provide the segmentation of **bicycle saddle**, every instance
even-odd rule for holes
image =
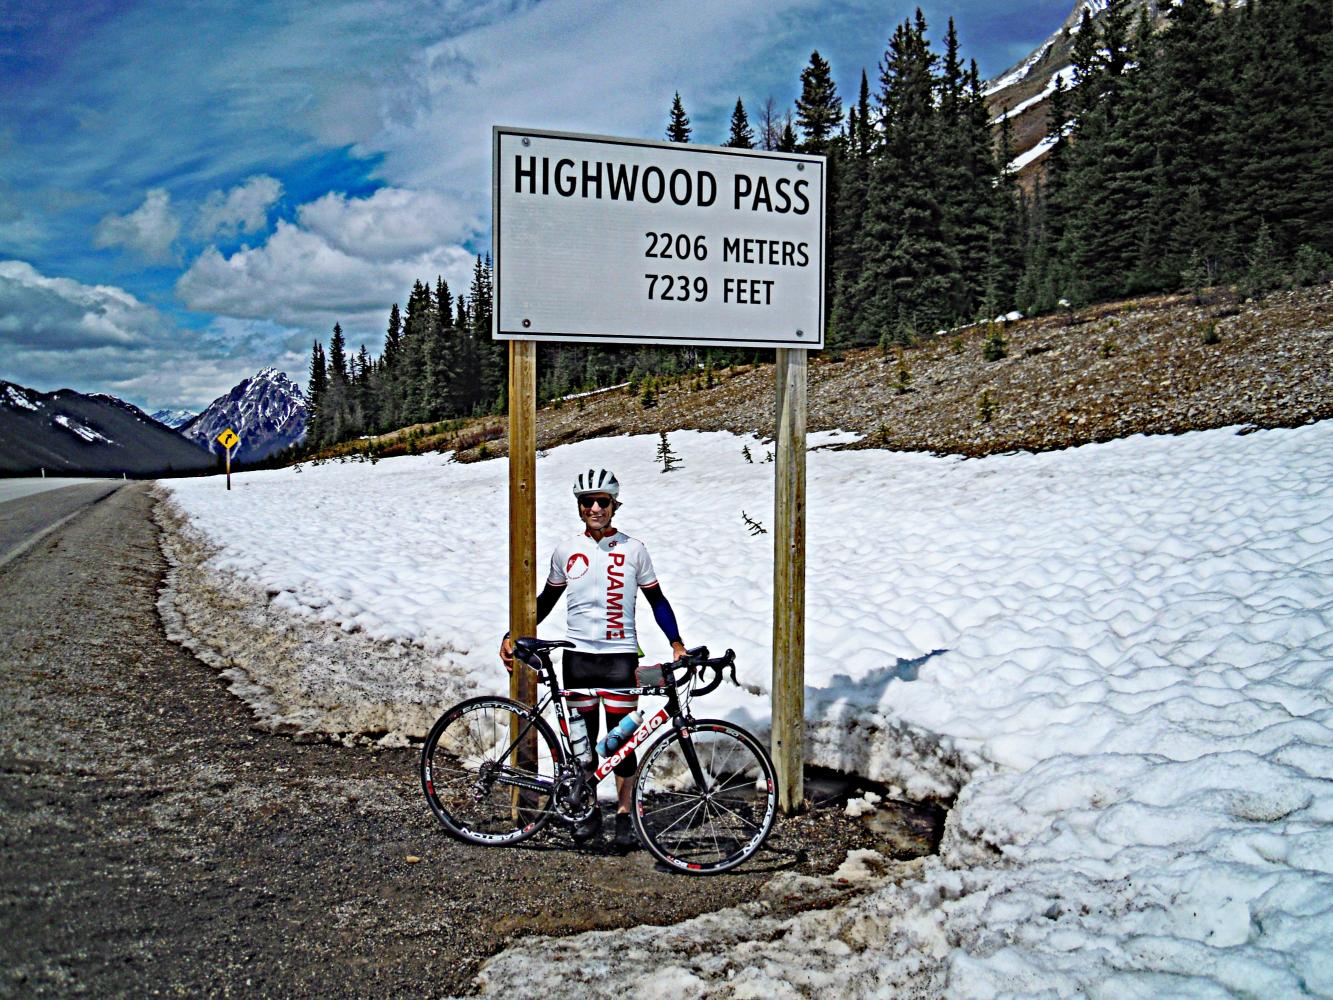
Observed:
[[[516,648],[530,655],[539,655],[553,648],[574,648],[575,643],[563,640],[545,640],[534,637],[518,637],[513,644]]]

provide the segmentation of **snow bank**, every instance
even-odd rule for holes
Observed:
[[[911,995],[1212,996],[1226,992],[1333,995],[1333,670],[1333,423],[1290,430],[1136,438],[1053,453],[965,461],[910,454],[814,450],[809,457],[807,704],[809,758],[902,787],[912,796],[956,797],[939,857],[903,870],[867,863],[855,895],[815,912],[793,913],[781,894],[681,925],[522,943],[487,965],[480,984],[489,992],[510,992],[536,961],[561,956],[571,974],[551,987],[551,997],[674,988],[681,996]],[[501,685],[493,647],[504,622],[504,464],[453,465],[438,456],[242,475],[231,495],[209,479],[171,484],[174,501],[216,550],[197,565],[271,596],[272,613],[340,628],[370,644],[402,642],[432,652],[440,690]],[[720,434],[672,434],[685,467],[665,476],[652,464],[655,436],[587,442],[554,450],[538,462],[540,552],[577,525],[566,483],[591,462],[617,469],[627,503],[617,522],[647,542],[689,642],[736,647],[747,690],[722,688],[707,707],[756,726],[767,725],[771,538],[750,535],[740,514],[770,520],[773,482],[763,443]],[[330,665],[354,702],[361,668],[354,659]],[[651,657],[667,654],[650,622],[643,637]],[[791,892],[817,899],[830,889],[805,881]],[[560,634],[559,611],[543,633]]]

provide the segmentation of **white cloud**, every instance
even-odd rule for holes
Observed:
[[[203,252],[176,284],[177,293],[190,308],[223,316],[264,319],[287,326],[309,328],[324,335],[334,322],[341,322],[350,339],[378,343],[387,319],[389,303],[404,301],[414,281],[443,276],[455,290],[465,290],[471,271],[472,254],[457,245],[424,246],[413,240],[408,253],[385,256],[385,246],[375,243],[370,254],[355,253],[355,241],[340,233],[336,242],[325,235],[282,220],[273,235],[260,247],[244,248],[227,257],[214,246]],[[374,225],[365,206],[349,203],[346,214],[360,225]],[[334,205],[315,213],[320,224],[330,223],[343,210]]]
[[[300,207],[297,218],[303,227],[348,254],[371,260],[393,260],[433,251],[450,244],[456,244],[475,234],[482,225],[475,212],[465,207],[458,201],[435,192],[406,190],[401,188],[383,188],[368,198],[349,198],[339,193],[332,193]]]
[[[201,207],[195,228],[195,234],[206,239],[216,235],[231,236],[241,232],[259,232],[266,228],[268,211],[282,195],[283,187],[279,181],[266,175],[257,175],[227,192],[215,191],[209,194]]]
[[[304,336],[270,326],[248,330],[211,328],[202,332],[183,332],[157,309],[117,286],[83,284],[70,278],[46,276],[25,261],[5,260],[0,261],[0,377],[41,390],[66,387],[81,391],[106,391],[150,409],[165,405],[200,408],[248,376],[271,364],[303,377],[305,360],[297,345],[304,345]]]
[[[664,0],[607,5],[596,0],[551,0],[429,46],[407,65],[408,81],[399,81],[398,113],[383,116],[381,129],[362,144],[364,152],[385,152],[384,175],[407,186],[469,192],[484,211],[489,205],[491,123],[662,138],[672,93],[679,89],[693,121],[710,118],[724,123],[739,94],[753,112],[773,77],[797,81],[804,62],[827,14],[816,0],[738,0],[725,4],[700,5],[689,0]],[[725,140],[725,123],[715,135],[697,129],[694,140],[710,145]],[[776,51],[791,50],[790,60],[773,60]]]
[[[164,331],[164,323],[158,312],[121,288],[102,285],[86,285],[71,279],[44,276],[26,262],[15,260],[0,261],[0,341],[8,353],[34,349],[45,350],[62,349],[74,351],[148,344]]]
[[[134,211],[124,216],[107,215],[98,223],[94,235],[94,246],[101,248],[120,245],[135,251],[149,261],[168,261],[172,259],[172,245],[180,231],[180,222],[172,211],[170,194],[164,188],[155,188],[148,192],[142,205]]]

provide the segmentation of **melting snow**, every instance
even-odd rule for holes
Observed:
[[[989,96],[1002,90],[1024,79],[1034,66],[1042,59],[1054,43],[1049,40],[1035,53],[1013,71],[988,85],[983,92],[983,96]]]
[[[1058,82],[1063,80],[1063,86],[1067,89],[1073,85],[1075,69],[1071,66],[1062,69],[1053,74],[1045,89],[1040,93],[1021,102],[995,118],[991,121],[992,125],[997,124],[1008,118],[1016,117],[1028,108],[1038,104],[1052,95],[1055,91]]]
[[[483,990],[508,994],[557,957],[563,975],[542,979],[548,997],[636,994],[671,984],[683,995],[1104,995],[1333,994],[1333,565],[1333,422],[1240,436],[1227,429],[969,461],[913,454],[815,449],[809,455],[807,706],[809,759],[927,795],[956,795],[940,856],[895,873],[869,855],[848,859],[866,891],[831,908],[783,917],[762,901],[679,925],[520,942],[485,966]],[[230,495],[213,478],[170,482],[172,498],[218,549],[206,567],[269,592],[275,610],[382,642],[411,640],[441,651],[436,671],[456,686],[504,687],[494,650],[505,623],[505,465],[423,457],[242,474]],[[567,484],[589,462],[614,468],[625,487],[621,526],[647,542],[689,643],[736,647],[744,689],[720,688],[707,709],[764,728],[770,648],[771,536],[750,537],[739,512],[770,520],[773,482],[762,441],[682,431],[670,437],[685,466],[667,476],[653,463],[656,436],[584,442],[555,449],[538,461],[540,558],[577,524]],[[341,664],[331,642],[345,700],[358,698],[364,651],[354,644]],[[667,650],[647,614],[643,644],[653,659]],[[560,608],[541,632],[561,635]],[[416,675],[400,701],[420,700]]]
[[[1010,173],[1015,173],[1036,160],[1053,148],[1056,142],[1056,138],[1048,135],[1035,145],[1012,160],[1009,164],[1008,169]]]

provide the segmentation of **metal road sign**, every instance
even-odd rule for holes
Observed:
[[[240,440],[237,434],[230,428],[225,428],[216,438],[217,442],[227,449],[234,447]]]
[[[493,131],[495,286],[492,336],[510,340],[807,348],[823,347],[823,268],[826,172],[824,157],[655,142],[496,126]]]

